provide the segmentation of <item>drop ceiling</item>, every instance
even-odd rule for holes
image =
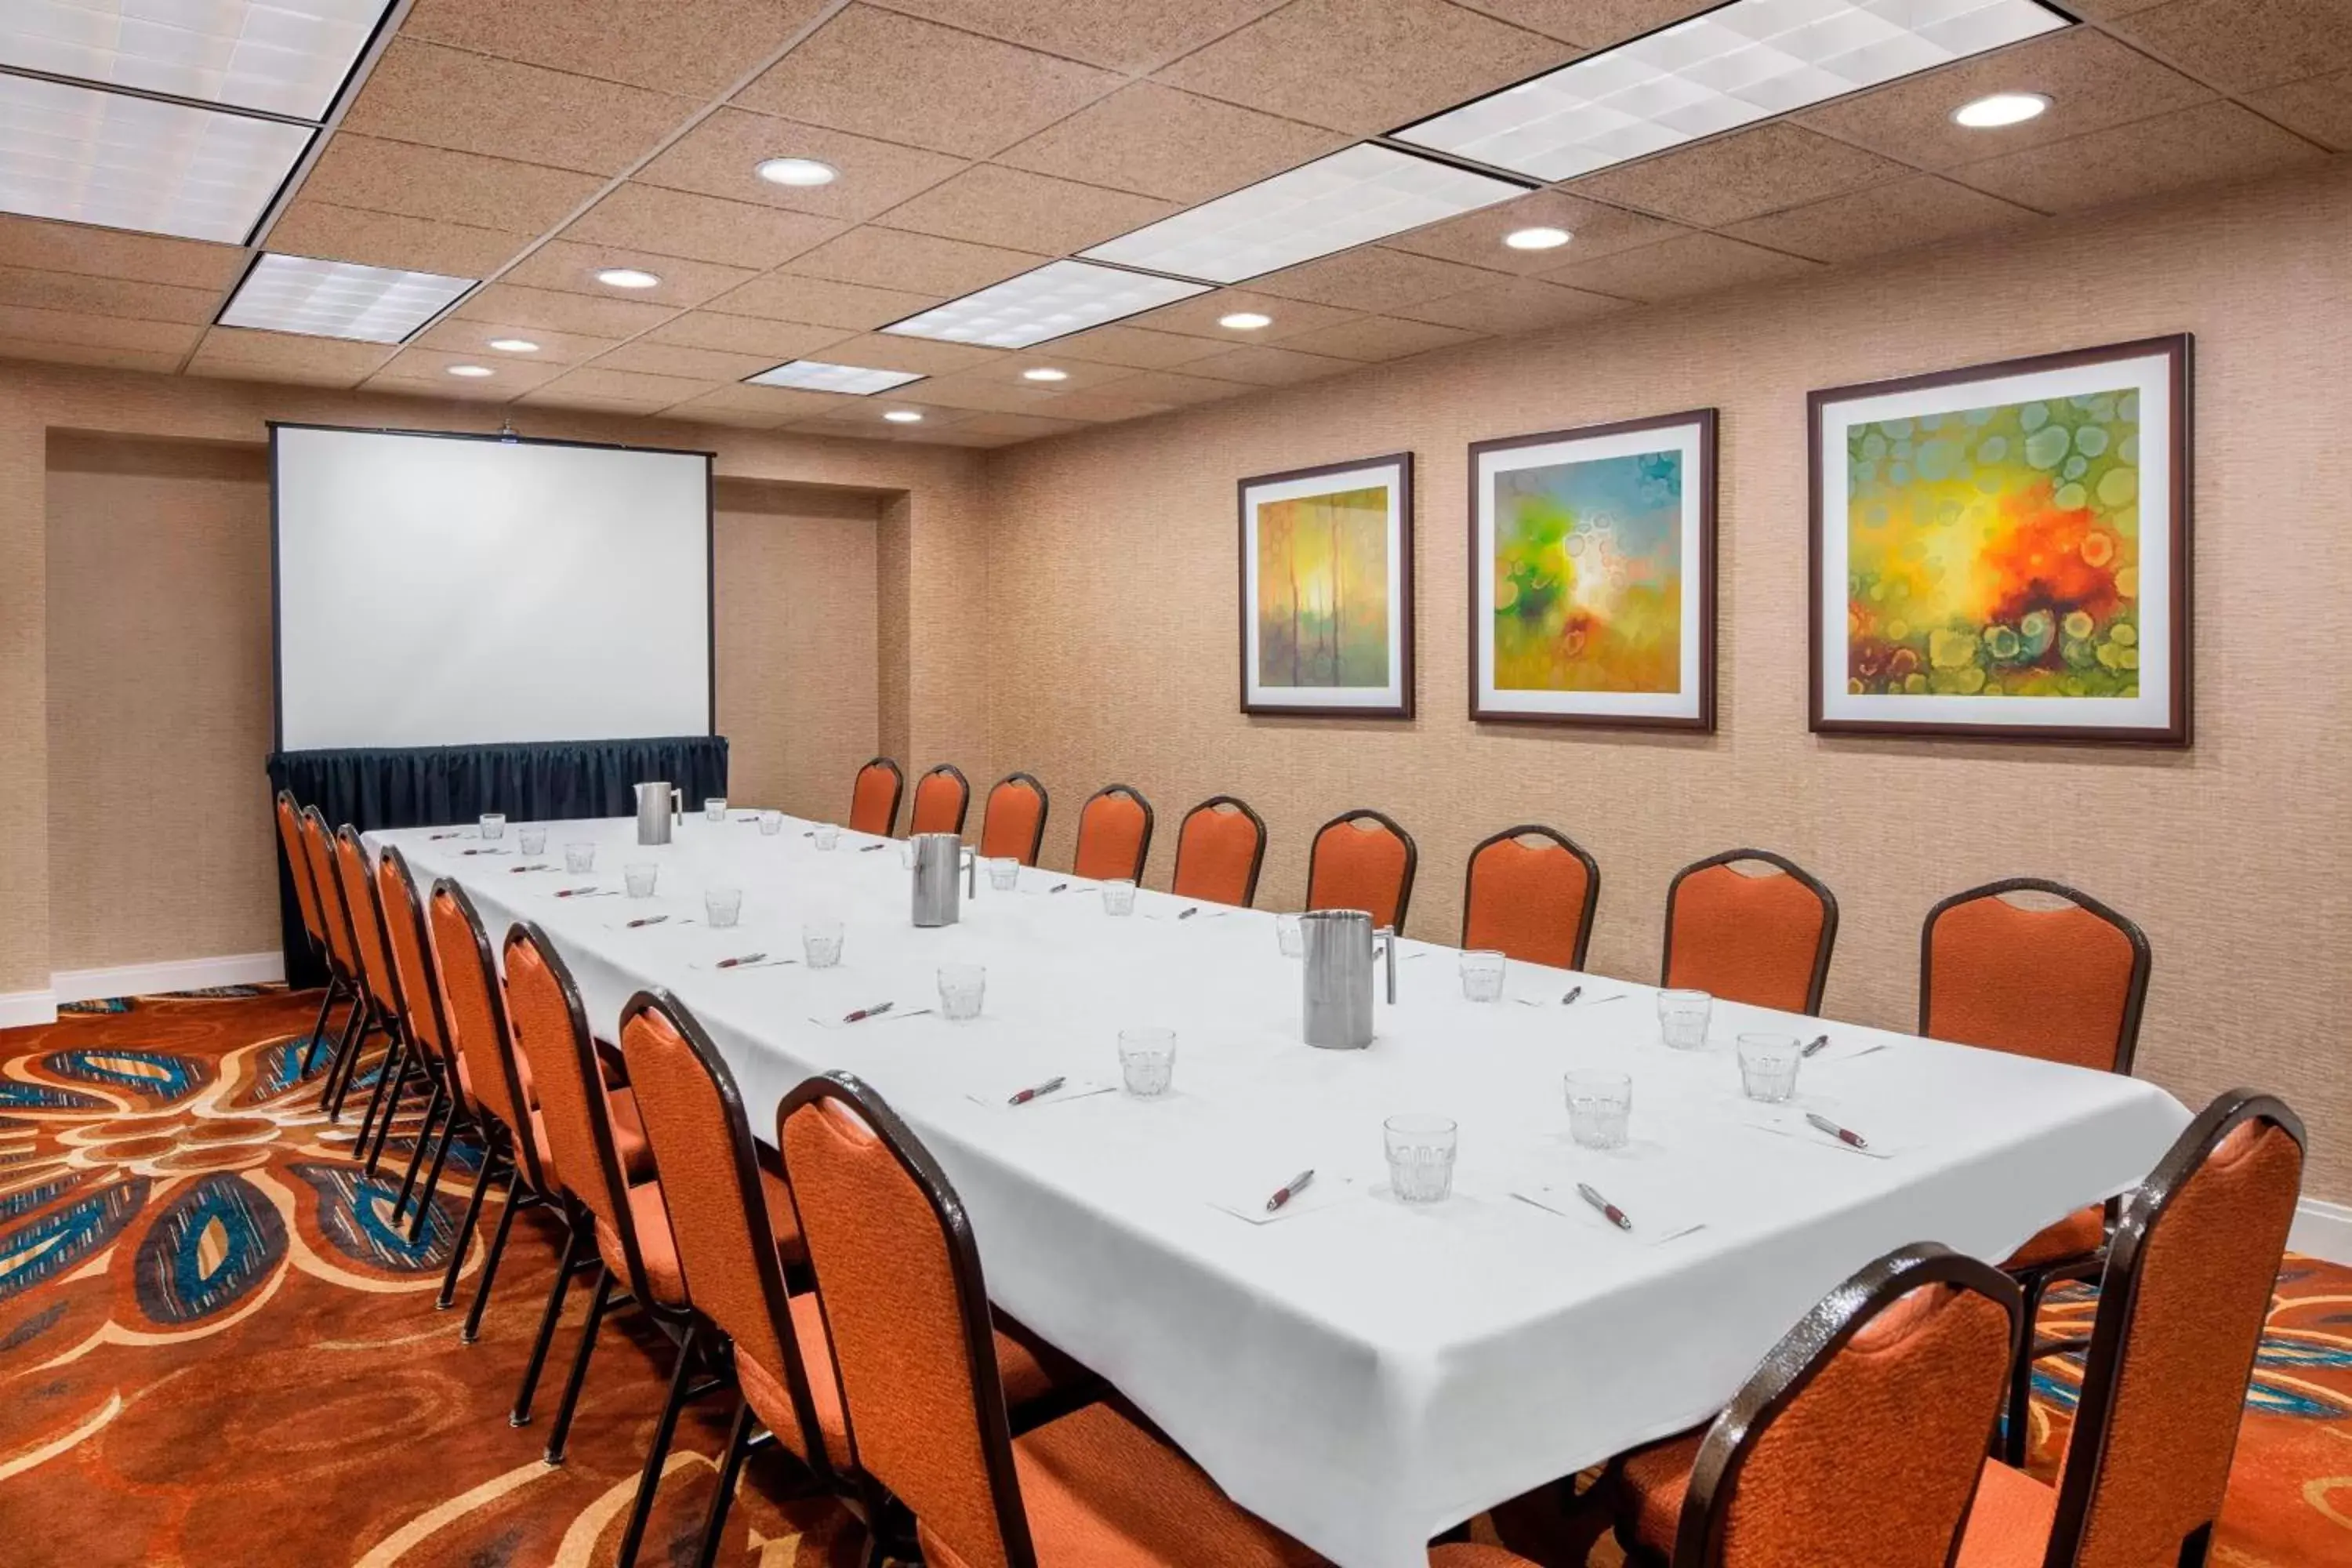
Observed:
[[[2079,21],[2020,0],[26,0],[0,25],[0,356],[638,416],[885,439],[995,447],[1823,268],[2191,185],[2245,179],[2352,150],[2352,7],[2338,0],[2068,0]],[[1951,111],[1996,91],[2042,94],[2047,113],[2000,130],[1962,129]],[[770,158],[817,159],[838,172],[827,185],[774,185],[753,172]],[[1569,231],[1563,247],[1514,250],[1504,237],[1534,226]],[[1721,64],[1734,34],[1775,53]],[[614,268],[654,275],[644,289],[599,282]],[[1270,319],[1248,332],[1220,324],[1244,311]],[[1947,10],[1898,38],[1888,23]]]

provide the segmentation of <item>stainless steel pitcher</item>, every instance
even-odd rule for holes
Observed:
[[[913,835],[912,920],[918,929],[956,924],[960,919],[960,897],[976,892],[977,852],[963,845],[959,836],[944,832]],[[959,875],[965,877],[967,885],[960,889]]]
[[[1326,1049],[1361,1049],[1373,1039],[1373,972],[1376,935],[1385,958],[1387,999],[1391,1005],[1396,1001],[1395,933],[1386,927],[1375,933],[1370,914],[1359,910],[1331,910],[1307,912],[1300,917],[1303,940],[1303,1031],[1306,1044]]]
[[[683,817],[683,792],[664,782],[638,783],[635,787],[637,808],[637,842],[642,846],[665,845],[671,842],[673,826]]]

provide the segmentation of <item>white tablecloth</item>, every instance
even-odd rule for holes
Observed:
[[[846,1068],[879,1089],[940,1159],[971,1214],[993,1301],[1116,1384],[1239,1502],[1348,1568],[1423,1568],[1427,1538],[1497,1501],[1713,1415],[1780,1335],[1835,1282],[1897,1244],[1932,1239],[1995,1261],[2049,1221],[2134,1184],[2188,1121],[2188,1111],[2155,1085],[1989,1052],[1719,1005],[1706,1050],[1666,1050],[1648,986],[1513,963],[1504,1003],[1466,1004],[1450,949],[1403,943],[1399,997],[1368,1051],[1320,1052],[1299,1044],[1299,967],[1278,953],[1271,915],[1212,907],[1179,922],[1180,901],[1145,891],[1132,918],[1107,916],[1093,884],[1049,871],[1024,871],[1020,892],[978,891],[957,927],[916,931],[899,848],[848,833],[820,853],[797,818],[771,838],[736,813],[720,825],[689,816],[672,847],[638,849],[630,821],[553,825],[541,872],[420,828],[371,836],[400,846],[423,884],[450,875],[472,892],[497,942],[513,920],[537,921],[571,963],[600,1035],[639,986],[667,985],[706,1024],[766,1136],[779,1098],[809,1074]],[[1803,1067],[1800,1101],[1867,1134],[1885,1159],[1759,1130],[1739,1089],[1732,1036],[1755,1027],[1832,1036],[1836,1044]],[[1381,1122],[1403,1111],[1441,1112],[1461,1126],[1455,1195],[1438,1206],[1404,1207],[1386,1193]],[[1004,1109],[1003,1096],[1049,1076],[1117,1083],[1116,1032],[1140,1024],[1179,1031],[1174,1092],[1159,1101],[1106,1093]],[[1622,1152],[1581,1152],[1567,1137],[1562,1070],[1610,1063],[1633,1078],[1633,1140]],[[964,1025],[925,1015],[824,1026],[862,1005],[934,1006],[936,966],[956,960],[987,966],[985,1016]],[[709,968],[729,954],[798,955],[803,920],[822,914],[847,924],[841,967]],[[1265,1195],[1303,1166],[1316,1169],[1315,1201],[1274,1224],[1249,1224],[1216,1205]],[[656,898],[555,900],[558,887],[620,884],[625,861],[659,863]],[[1599,1187],[1641,1225],[1624,1237],[1571,1201],[1579,1179]],[[704,887],[745,889],[740,930],[701,924]],[[593,877],[563,873],[563,845],[598,845]],[[672,921],[630,931],[621,922],[650,911]],[[1521,1199],[1567,1193],[1562,1214]]]

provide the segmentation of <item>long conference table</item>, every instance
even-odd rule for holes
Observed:
[[[423,886],[447,876],[473,896],[496,942],[515,921],[537,921],[569,962],[601,1037],[639,988],[666,986],[704,1022],[768,1140],[778,1100],[809,1075],[845,1068],[877,1089],[940,1160],[971,1213],[992,1302],[1116,1384],[1241,1504],[1346,1568],[1425,1568],[1428,1539],[1499,1501],[1715,1415],[1774,1343],[1834,1284],[1889,1248],[1927,1239],[1997,1261],[2045,1224],[2136,1184],[2189,1119],[2185,1108],[2152,1083],[1877,1030],[1718,1003],[1704,1050],[1663,1046],[1651,986],[1512,963],[1502,1002],[1465,1001],[1452,949],[1407,941],[1370,1048],[1332,1053],[1300,1043],[1300,964],[1280,954],[1273,915],[1139,892],[1132,916],[1108,916],[1094,884],[1054,870],[1024,870],[1016,891],[981,887],[953,927],[917,930],[899,844],[846,832],[825,852],[796,817],[770,837],[739,808],[719,824],[690,815],[669,847],[639,848],[632,819],[551,824],[545,855],[410,828],[370,836],[400,847]],[[1382,1121],[1403,1111],[1454,1117],[1461,1142],[1453,1196],[1433,1205],[1402,1205],[1387,1191]],[[1591,1152],[1569,1139],[1561,1075],[1581,1066],[1613,1066],[1633,1079],[1631,1139],[1622,1151]],[[1742,1097],[1732,1040],[1749,1028],[1832,1038],[1803,1068],[1795,1105],[1768,1109]],[[1173,1090],[1152,1100],[1118,1092],[1118,1031],[1167,1026],[1179,1034]],[[715,968],[724,956],[799,957],[804,920],[845,921],[841,965]],[[949,961],[986,966],[983,1016],[958,1024],[936,1013],[936,968]],[[659,864],[656,896],[556,899],[559,888],[620,889],[627,862]],[[744,889],[740,928],[709,928],[701,896],[713,884]],[[1867,1155],[1811,1131],[1807,1108],[1868,1136]],[[1582,1180],[1634,1219],[1622,1233],[1575,1198]],[[1267,1222],[1265,1197],[1311,1166],[1307,1195]],[[1068,1088],[1015,1110],[1010,1093],[1059,1074]],[[593,875],[565,874],[565,844],[596,844]],[[852,1025],[845,1016],[887,1001],[892,1011]]]

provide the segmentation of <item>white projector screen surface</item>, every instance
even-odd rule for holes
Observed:
[[[280,749],[410,747],[709,735],[711,731],[710,478],[706,454],[278,425],[272,429]]]

